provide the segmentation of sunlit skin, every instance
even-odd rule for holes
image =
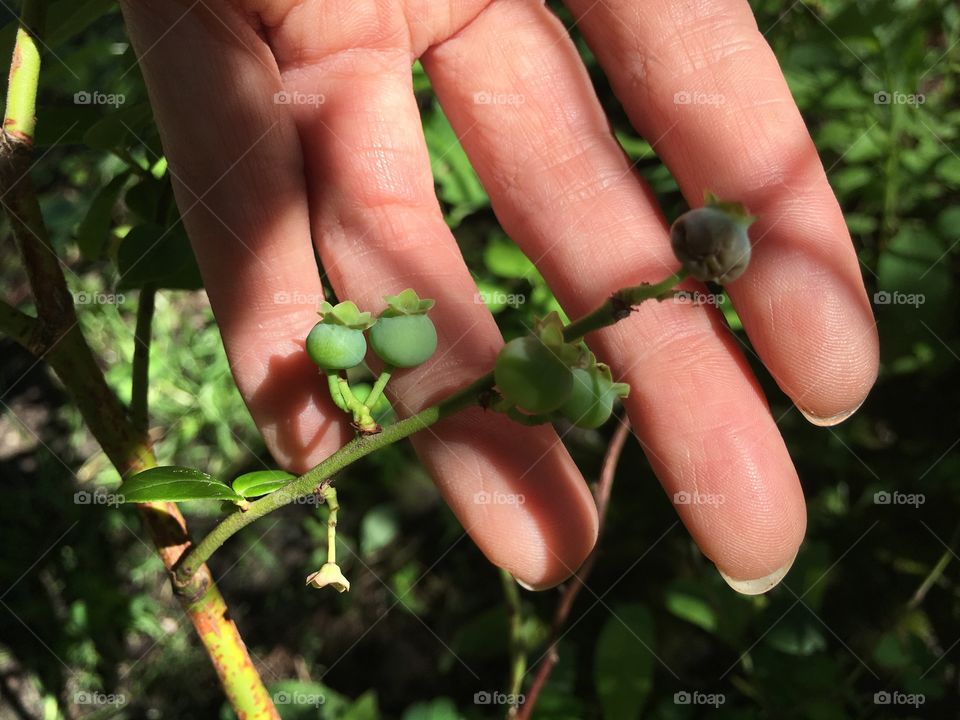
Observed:
[[[344,443],[352,433],[302,346],[323,295],[313,248],[336,295],[376,310],[386,295],[411,286],[436,301],[437,352],[428,362],[393,379],[388,389],[400,417],[441,398],[491,368],[502,340],[442,216],[411,85],[411,62],[419,57],[506,230],[535,263],[572,319],[597,306],[616,288],[659,280],[677,269],[663,215],[613,137],[577,52],[560,22],[541,3],[512,0],[474,2],[315,0],[277,2],[142,0],[123,7],[153,101],[178,198],[239,387],[272,453],[285,468],[304,471]],[[728,290],[758,355],[784,392],[819,425],[838,422],[860,405],[876,377],[878,350],[872,315],[841,211],[777,64],[744,0],[687,3],[569,0],[570,9],[636,129],[653,144],[692,205],[700,205],[705,190],[743,203],[759,220],[750,228],[753,250],[750,267]],[[694,490],[727,498],[717,506],[677,505],[680,516],[706,556],[728,576],[742,581],[765,577],[792,562],[805,532],[805,506],[797,474],[738,341],[711,306],[646,302],[630,319],[587,337],[593,350],[632,391],[624,406],[667,495]],[[578,567],[594,544],[598,520],[588,487],[552,428],[519,426],[507,418],[474,408],[415,436],[414,447],[467,531],[489,559],[534,588],[557,584]],[[480,491],[525,495],[523,504],[476,504]],[[677,103],[698,93],[724,98],[717,104]],[[298,304],[276,302],[280,292],[308,300]]]

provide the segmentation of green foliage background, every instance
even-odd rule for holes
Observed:
[[[780,59],[847,216],[870,292],[920,293],[922,306],[876,305],[884,362],[879,382],[860,413],[836,429],[810,427],[759,366],[758,371],[805,487],[810,529],[794,569],[776,592],[754,599],[733,594],[692,544],[635,444],[628,447],[619,470],[602,554],[562,641],[559,664],[537,708],[539,718],[869,718],[956,717],[960,631],[958,448],[960,335],[955,317],[960,235],[960,109],[957,102],[960,12],[953,2],[855,0],[785,3],[754,0],[758,20]],[[324,705],[281,704],[284,717],[443,719],[485,717],[502,708],[474,704],[475,693],[504,690],[508,666],[506,616],[498,574],[467,540],[407,447],[394,447],[366,461],[341,480],[343,556],[354,590],[344,597],[304,590],[303,577],[322,563],[323,510],[291,507],[252,526],[214,558],[212,566],[259,667],[273,690],[300,699],[323,695]],[[74,493],[117,483],[56,381],[9,341],[1,341],[0,470],[6,492],[0,507],[0,717],[229,718],[211,668],[196,644],[132,508],[76,503]],[[146,96],[117,9],[107,0],[60,0],[51,6],[49,56],[42,75],[36,179],[48,223],[75,293],[124,294],[122,301],[85,303],[79,316],[121,396],[128,397],[137,287],[145,281],[196,289],[198,281],[177,215]],[[228,477],[261,467],[266,453],[233,385],[215,323],[202,293],[178,290],[159,294],[150,385],[159,459]],[[508,337],[557,304],[544,282],[501,230],[422,73],[413,69],[439,196],[481,290],[526,297],[524,304],[491,306]],[[579,45],[623,145],[672,218],[685,207],[670,174],[631,129],[585,45]],[[538,660],[557,593],[524,594],[523,637]],[[570,431],[566,441],[589,480],[595,478],[611,426],[596,432]],[[30,309],[25,280],[10,240],[0,245],[0,269],[6,298]],[[72,94],[92,87],[126,96],[118,110],[74,104]],[[114,280],[146,244],[173,226],[156,257],[138,266],[123,287]],[[920,708],[875,703],[877,692],[923,693]],[[723,693],[719,709],[676,702],[675,692]],[[923,493],[921,506],[876,504],[875,492]],[[877,104],[874,95],[884,90],[925,95],[921,105]],[[77,692],[123,694],[123,705],[77,705]],[[188,508],[195,535],[212,524],[217,506]],[[6,57],[13,25],[0,32]],[[734,313],[727,318],[745,341]]]

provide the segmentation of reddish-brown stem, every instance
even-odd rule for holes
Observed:
[[[520,720],[526,720],[531,716],[537,700],[552,671],[559,659],[558,647],[561,633],[571,612],[575,600],[590,574],[596,562],[600,541],[605,523],[613,481],[622,451],[630,432],[629,421],[624,417],[619,423],[606,451],[599,479],[594,491],[598,512],[598,541],[592,552],[566,587],[555,610],[551,625],[551,633],[547,650],[541,661],[517,715]]]

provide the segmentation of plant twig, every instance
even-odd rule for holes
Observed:
[[[40,67],[40,50],[38,44],[38,38],[41,33],[45,18],[45,3],[34,0],[25,0],[21,13],[8,80],[6,107],[3,128],[10,136],[32,144],[36,122],[36,98]]]
[[[410,417],[383,428],[381,432],[374,435],[359,435],[312,469],[274,492],[252,503],[246,510],[234,512],[223,520],[186,556],[176,572],[175,581],[182,585],[188,584],[196,571],[231,536],[258,519],[304,496],[314,493],[319,486],[345,467],[377,450],[407,437],[472,404],[477,404],[481,393],[493,386],[493,373],[489,373],[440,403],[429,407]]]
[[[622,289],[614,293],[600,307],[564,328],[564,339],[569,342],[579,339],[591,332],[613,324],[627,317],[639,305],[645,301],[653,299],[661,301],[675,296],[674,287],[689,275],[684,269],[655,284],[643,283],[637,286]]]
[[[40,63],[37,38],[41,28],[43,2],[25,0],[11,66],[3,128],[0,134],[0,195],[23,259],[39,315],[34,319],[8,306],[0,307],[0,327],[37,356],[43,354],[75,400],[85,422],[121,476],[147,469],[157,464],[145,435],[134,427],[124,407],[108,384],[77,322],[75,308],[59,260],[52,247],[30,176],[36,97]],[[280,719],[207,568],[199,567],[192,583],[178,594],[178,599],[193,623],[223,685],[227,698],[241,718]],[[166,568],[171,570],[191,544],[184,520],[174,503],[147,503],[138,507]]]
[[[519,710],[518,702],[527,665],[527,650],[523,636],[523,619],[521,598],[517,583],[513,576],[505,570],[499,569],[502,582],[506,604],[509,633],[510,670],[508,680],[508,696],[512,701],[507,715],[508,719],[517,717]]]
[[[551,634],[547,650],[525,696],[525,701],[518,714],[519,720],[525,720],[531,716],[537,700],[551,673],[559,659],[558,647],[562,630],[567,621],[575,600],[595,565],[606,519],[613,482],[624,445],[630,433],[630,422],[624,417],[620,421],[606,451],[598,483],[594,491],[598,512],[598,538],[596,546],[566,587],[555,610],[551,625]]]
[[[930,571],[926,576],[907,604],[907,609],[913,609],[922,604],[929,590],[939,581],[950,562],[955,555],[954,548],[960,538],[960,525],[958,525],[953,532],[944,552]]]
[[[152,321],[154,316],[156,288],[149,284],[140,291],[136,321],[132,375],[131,402],[131,417],[134,428],[144,436],[148,433],[149,427],[148,397],[149,393],[149,370]]]

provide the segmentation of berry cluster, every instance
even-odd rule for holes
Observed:
[[[393,372],[399,368],[410,368],[422,364],[434,354],[437,346],[437,332],[428,312],[434,304],[433,300],[421,299],[414,290],[409,288],[394,296],[386,296],[387,307],[375,318],[368,312],[361,312],[354,302],[347,301],[334,305],[324,301],[320,309],[321,320],[311,330],[306,340],[306,349],[309,357],[327,374],[331,396],[338,407],[352,416],[354,425],[360,433],[369,434],[379,432],[381,423],[395,422],[395,414],[383,391]],[[373,386],[363,383],[351,385],[342,372],[361,365],[366,355],[368,338],[371,349],[384,362],[384,369]]]
[[[323,303],[320,322],[311,330],[305,345],[310,357],[327,374],[331,396],[338,407],[352,415],[356,430],[364,434],[380,432],[381,426],[397,420],[383,390],[395,369],[416,367],[431,357],[437,348],[437,332],[427,313],[435,302],[420,298],[412,288],[385,298],[387,306],[376,319],[368,312],[361,312],[353,302]],[[623,308],[604,307],[587,318],[599,320],[587,328],[580,320],[577,332],[565,327],[556,312],[537,322],[532,334],[508,341],[497,356],[492,381],[499,393],[487,406],[525,424],[538,424],[561,416],[581,428],[597,428],[611,416],[615,401],[628,395],[630,386],[614,381],[609,367],[597,360],[580,338],[586,330],[608,325],[623,317]],[[754,220],[739,203],[722,202],[708,192],[704,207],[685,212],[670,228],[671,247],[684,269],[658,286],[642,285],[619,293],[613,298],[626,308],[650,298],[664,299],[680,279],[687,276],[706,282],[727,283],[738,279],[746,269],[752,252],[747,229]],[[351,385],[342,373],[364,362],[368,341],[373,351],[386,365],[375,383]]]
[[[630,386],[612,381],[609,367],[599,362],[582,341],[571,343],[564,341],[562,321],[555,312],[536,323],[533,334],[515,339],[507,343],[498,355],[494,371],[494,378],[501,397],[492,407],[521,422],[533,424],[547,421],[558,414],[579,427],[597,428],[612,415],[614,400],[628,396]]]

